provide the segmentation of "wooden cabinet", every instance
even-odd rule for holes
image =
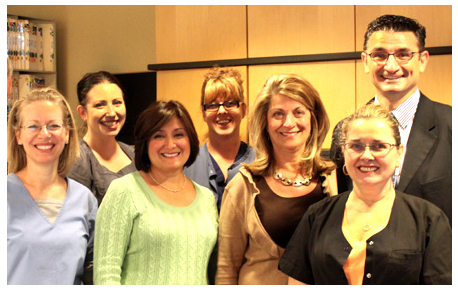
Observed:
[[[375,90],[368,75],[364,71],[360,56],[363,46],[363,38],[368,24],[377,17],[384,14],[400,14],[416,19],[427,29],[426,47],[433,52],[427,67],[421,78],[419,86],[420,90],[433,100],[452,105],[452,5],[372,5],[368,6],[352,5],[280,5],[271,6],[249,5],[245,6],[158,6],[156,10],[157,64],[149,65],[150,70],[157,71],[157,99],[175,99],[182,102],[190,112],[202,142],[205,137],[205,126],[199,106],[201,86],[204,74],[212,65],[235,66],[246,75],[245,82],[247,103],[251,104],[267,78],[276,73],[297,73],[307,79],[320,93],[330,119],[331,127],[323,148],[329,148],[333,128],[343,118],[375,96]],[[241,132],[243,141],[249,138],[245,123]]]

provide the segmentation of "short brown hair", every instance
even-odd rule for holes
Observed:
[[[404,16],[398,15],[391,15],[387,14],[379,17],[374,20],[368,25],[367,30],[364,37],[364,50],[367,51],[367,44],[371,36],[374,32],[381,31],[408,32],[414,33],[418,42],[418,47],[420,52],[424,51],[425,49],[426,29],[417,20],[409,18]]]
[[[57,90],[50,88],[32,90],[26,97],[15,102],[11,110],[8,120],[7,130],[8,164],[8,174],[15,173],[26,167],[27,163],[26,153],[22,146],[18,145],[16,138],[16,133],[20,128],[22,121],[22,110],[27,105],[37,101],[50,101],[61,107],[63,116],[63,121],[65,126],[69,132],[69,140],[59,158],[58,169],[58,174],[63,177],[67,175],[71,169],[79,154],[79,148],[77,132],[73,116],[69,104],[61,94]]]
[[[174,117],[179,118],[182,122],[190,142],[190,155],[184,166],[187,167],[191,165],[195,160],[199,151],[199,140],[192,120],[188,112],[182,104],[177,101],[171,100],[167,102],[161,101],[153,103],[139,115],[134,129],[135,145],[135,164],[137,169],[148,172],[151,166],[151,162],[148,153],[148,144],[151,137]]]
[[[311,130],[310,135],[306,143],[305,150],[302,155],[302,170],[306,175],[310,175],[314,178],[320,174],[332,170],[329,166],[325,165],[324,161],[320,155],[322,146],[330,126],[329,119],[323,104],[317,91],[310,83],[299,75],[291,74],[279,74],[273,76],[268,79],[259,93],[254,103],[249,119],[249,127],[253,145],[257,152],[257,157],[255,161],[246,166],[253,174],[266,176],[274,174],[276,167],[276,162],[273,153],[273,148],[267,132],[267,114],[273,96],[280,94],[290,98],[301,103],[310,111],[311,117]]]

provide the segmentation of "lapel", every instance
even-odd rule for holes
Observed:
[[[434,103],[424,95],[421,93],[419,102],[407,144],[407,149],[402,170],[400,181],[396,190],[404,191],[412,180],[414,176],[423,163],[434,144],[438,136],[435,130],[436,124],[436,120],[434,107]]]

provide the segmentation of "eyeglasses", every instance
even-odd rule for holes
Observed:
[[[358,154],[363,154],[368,147],[371,153],[374,157],[381,157],[385,156],[390,152],[392,148],[396,146],[395,144],[385,143],[366,144],[358,143],[345,143],[345,148],[349,153]]]
[[[415,53],[421,53],[419,52],[401,51],[390,54],[390,53],[385,52],[378,52],[368,53],[372,61],[376,62],[378,64],[385,64],[391,55],[393,55],[398,64],[405,64],[409,62],[413,57]]]
[[[29,133],[37,133],[41,131],[43,127],[46,127],[46,130],[49,132],[57,133],[58,132],[63,128],[63,124],[61,123],[51,123],[46,125],[40,126],[41,125],[32,124],[20,127],[27,131]]]
[[[235,101],[225,101],[227,102],[220,103],[216,103],[204,104],[203,107],[204,111],[214,112],[219,110],[220,106],[222,106],[227,110],[231,110],[239,107],[241,102]]]

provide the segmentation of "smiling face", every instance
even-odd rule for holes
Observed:
[[[267,115],[267,131],[271,140],[275,155],[282,154],[288,152],[303,152],[311,131],[311,115],[309,110],[301,103],[286,96],[279,94],[272,97]]]
[[[242,102],[239,107],[228,110],[223,106],[220,106],[216,112],[205,111],[203,112],[204,116],[204,120],[207,124],[209,131],[209,138],[215,138],[227,136],[239,136],[241,122],[245,115],[246,109],[246,105]],[[217,103],[217,104],[229,101],[238,101],[233,98],[226,98],[220,96],[213,100],[205,103],[213,103]]]
[[[83,120],[87,122],[88,128],[87,134],[94,136],[116,136],[122,128],[125,122],[126,116],[126,109],[121,89],[116,84],[108,83],[101,83],[94,86],[87,94],[87,103],[85,108],[78,106],[78,111]]]
[[[417,88],[420,76],[425,70],[429,59],[429,55],[427,51],[420,53],[417,39],[413,32],[376,31],[370,37],[367,43],[367,50],[362,55],[362,60],[366,73],[370,75],[373,83],[377,91],[377,95],[392,100],[401,100],[410,97]],[[380,52],[386,52],[392,54],[396,52],[402,52],[404,51],[415,52],[414,56],[408,63],[400,65],[393,56],[389,56],[389,58],[385,64],[379,64],[371,60],[369,53]]]
[[[173,171],[182,171],[184,166],[190,155],[190,142],[184,126],[181,120],[174,116],[172,119],[151,136],[148,145],[148,153],[151,164],[152,171],[170,172]]]
[[[24,128],[20,128],[16,133],[16,139],[19,145],[22,145],[27,157],[27,164],[53,164],[57,165],[59,161],[59,157],[69,139],[68,127],[64,126],[60,129],[55,131],[48,131],[45,126],[35,132],[31,132]],[[21,127],[37,126],[39,127],[56,123],[63,124],[63,113],[61,108],[58,104],[48,101],[34,101],[24,106],[21,113]]]
[[[396,166],[399,166],[401,160],[403,149],[402,145],[398,148],[394,147],[384,156],[374,157],[367,147],[363,153],[350,152],[350,150],[344,149],[345,164],[349,175],[352,179],[355,186],[372,186],[376,185],[385,186],[392,182],[392,177]],[[346,139],[346,143],[360,143],[365,145],[370,144],[385,143],[394,144],[396,143],[393,132],[388,123],[382,119],[376,118],[371,118],[367,119],[358,119],[351,122],[348,129]]]

